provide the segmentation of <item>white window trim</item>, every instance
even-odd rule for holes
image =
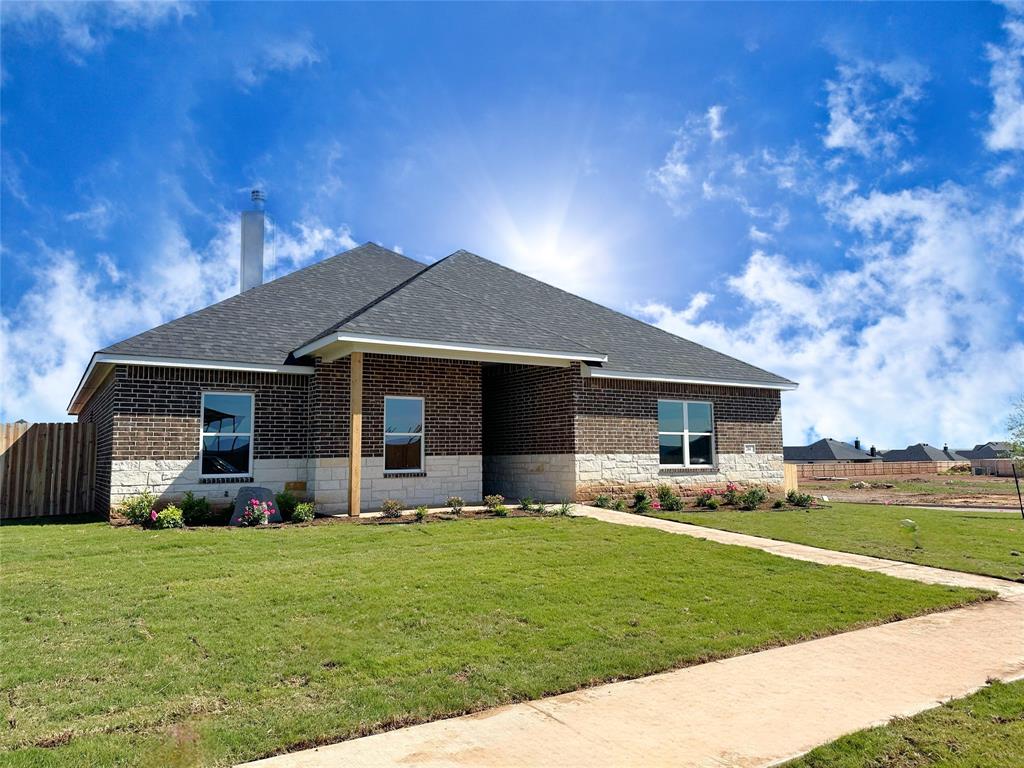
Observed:
[[[680,403],[683,407],[683,431],[662,431],[658,424],[659,448],[659,467],[668,469],[717,468],[717,457],[715,433],[715,426],[714,405],[711,401],[688,400],[659,399],[657,403]],[[682,442],[683,446],[684,464],[660,464],[660,435],[679,435],[684,438]],[[711,432],[690,432],[688,421],[688,404],[700,404],[709,406],[711,417]],[[711,464],[691,464],[689,450],[689,436],[706,436],[711,437]]]
[[[389,474],[416,474],[425,472],[425,402],[423,397],[411,396],[393,396],[385,395],[384,400],[384,411],[382,444],[384,473]],[[420,440],[420,458],[419,467],[414,469],[388,469],[386,462],[386,448],[388,436],[418,436]],[[421,427],[420,432],[387,432],[387,404],[389,400],[412,400],[419,401],[421,413]]]
[[[200,479],[211,479],[249,478],[254,476],[254,452],[255,404],[255,396],[254,392],[232,391],[203,391],[201,395],[199,452]],[[207,395],[227,395],[248,396],[250,400],[250,418],[251,432],[226,433],[206,432],[203,427],[203,414],[205,410],[205,402]],[[249,469],[248,473],[226,474],[207,474],[202,472],[204,445],[204,438],[208,436],[213,437],[224,436],[249,437]]]

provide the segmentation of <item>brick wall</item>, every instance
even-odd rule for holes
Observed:
[[[575,452],[581,454],[620,453],[658,453],[657,405],[658,399],[689,399],[713,402],[716,452],[721,453],[742,453],[744,443],[755,443],[759,454],[782,453],[781,398],[779,391],[761,389],[592,378],[586,377],[575,382]]]
[[[255,414],[253,448],[255,459],[306,458],[308,449],[307,411],[308,377],[304,375],[127,365],[117,365],[114,374],[114,422],[112,448],[112,460],[183,460],[198,457],[201,419],[201,396],[203,391],[247,392],[255,394]]]
[[[481,394],[481,366],[480,362],[368,354],[364,358],[363,383],[363,456],[378,457],[383,455],[384,396],[416,396],[425,398],[424,409],[425,452],[427,456],[479,455],[482,449]]]
[[[579,377],[579,368],[559,368],[504,364],[485,366],[483,373],[483,417],[484,453],[488,455],[571,454],[574,446],[572,404],[574,380]]]
[[[336,457],[348,455],[350,425],[349,420],[350,384],[350,359],[347,357],[328,362],[317,361],[315,373],[310,382],[309,411],[311,442],[310,448],[314,457]]]
[[[103,383],[86,404],[78,416],[78,421],[82,423],[93,423],[95,427],[95,468],[92,507],[93,513],[106,514],[109,504],[111,485],[111,470],[114,415],[114,380],[111,375]]]

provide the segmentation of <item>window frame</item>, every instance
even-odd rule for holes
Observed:
[[[199,421],[199,457],[200,479],[220,479],[249,478],[254,477],[255,411],[255,393],[248,391],[239,391],[203,390],[201,394]],[[204,428],[204,419],[205,403],[207,395],[213,395],[248,396],[250,400],[250,431],[229,433],[219,432],[206,432]],[[248,436],[249,440],[248,472],[228,474],[226,473],[208,474],[203,471],[204,441],[206,437],[218,437],[223,435],[238,437]]]
[[[382,448],[383,470],[385,474],[420,474],[425,472],[425,398],[421,396],[385,395],[383,403]],[[389,436],[418,436],[420,440],[420,459],[418,468],[402,469],[387,469],[387,440]],[[389,400],[414,400],[419,402],[421,414],[420,432],[387,432],[387,408]]]
[[[682,405],[683,421],[683,431],[661,431],[659,418],[657,425],[659,467],[663,469],[690,469],[717,468],[717,452],[716,448],[714,403],[710,401],[692,400],[683,400],[660,398],[656,401],[659,407],[661,403],[678,403]],[[683,459],[683,464],[661,464],[660,437],[663,435],[676,435],[682,437]],[[693,432],[689,430],[688,404],[708,405],[710,412],[710,424],[711,428],[709,432]],[[690,462],[690,436],[709,436],[711,440],[711,462],[706,464],[694,464]]]

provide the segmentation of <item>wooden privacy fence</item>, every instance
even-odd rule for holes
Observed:
[[[870,462],[823,462],[790,465],[797,467],[798,478],[802,480],[841,477],[845,478],[879,476],[933,474],[948,470],[952,467],[966,462],[917,461],[895,462],[874,461]]]
[[[0,424],[0,519],[59,516],[91,512],[93,483],[95,475],[95,433],[93,424],[85,423]]]

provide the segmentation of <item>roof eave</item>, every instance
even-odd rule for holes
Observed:
[[[786,380],[765,381],[724,379],[712,377],[678,376],[656,373],[621,371],[606,369],[586,368],[583,374],[596,378],[601,378],[689,384],[712,385],[788,391],[796,390],[800,384]]]

